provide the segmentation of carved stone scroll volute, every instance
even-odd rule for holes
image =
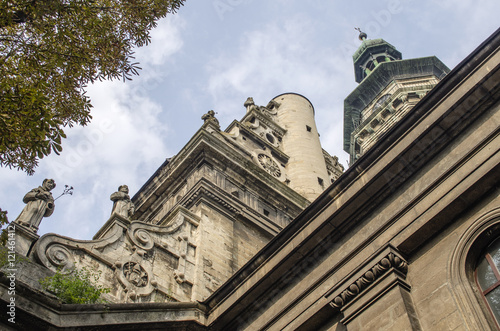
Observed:
[[[75,267],[73,255],[67,248],[62,245],[58,244],[54,244],[47,247],[45,254],[46,258],[50,263],[50,269],[54,271],[59,271],[63,273],[67,273],[71,271]]]

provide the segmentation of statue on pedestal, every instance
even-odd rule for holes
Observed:
[[[36,233],[43,217],[47,217],[51,216],[55,208],[54,199],[50,191],[56,186],[54,179],[45,179],[40,187],[33,189],[24,196],[23,201],[26,205],[14,222],[27,227],[27,228]]]
[[[121,185],[115,193],[111,194],[110,199],[114,202],[113,206],[112,213],[116,213],[124,218],[129,219],[133,215],[135,211],[135,207],[128,194],[129,190],[127,185]]]
[[[203,120],[204,120],[204,124],[207,123],[211,122],[215,124],[217,126],[219,126],[219,122],[215,116],[215,112],[214,110],[210,110],[200,118]]]

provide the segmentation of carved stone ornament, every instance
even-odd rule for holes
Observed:
[[[113,268],[115,271],[115,275],[122,287],[123,292],[127,297],[133,301],[136,301],[138,297],[148,296],[154,291],[157,286],[157,282],[153,278],[153,268],[151,262],[146,259],[146,252],[142,250],[136,250],[132,249],[133,252],[129,255],[124,255],[113,264]]]
[[[43,236],[38,240],[33,248],[34,256],[41,264],[54,271],[61,270],[63,273],[71,271],[75,266],[76,256],[75,252],[78,251],[101,260],[105,260],[105,257],[100,255],[104,249],[118,241],[123,236],[123,229],[117,227],[105,238],[91,241],[81,240],[76,240],[54,234],[47,234]]]
[[[386,257],[382,258],[377,264],[367,271],[359,278],[355,282],[351,284],[330,302],[331,306],[336,309],[340,309],[352,300],[378,279],[392,268],[406,275],[408,268],[407,262],[393,253],[389,253]]]
[[[129,282],[137,287],[145,287],[148,283],[148,274],[143,267],[139,264],[135,262],[128,262],[123,265],[123,274]]]
[[[263,169],[267,171],[267,172],[275,177],[281,177],[281,171],[277,163],[272,160],[268,155],[263,154],[259,154],[258,156],[258,160]]]
[[[77,240],[54,234],[47,234],[38,239],[32,249],[34,259],[46,267],[54,271],[60,270],[65,273],[69,272],[74,268],[88,267],[102,271],[104,276],[99,279],[99,284],[116,289],[109,296],[116,302],[136,302],[149,301],[153,292],[167,296],[168,278],[175,276],[166,275],[163,266],[157,265],[157,269],[153,269],[153,262],[157,256],[169,256],[172,260],[171,268],[176,274],[177,283],[190,283],[182,286],[192,286],[193,276],[190,267],[194,262],[191,256],[195,256],[196,248],[196,228],[199,224],[199,218],[184,208],[178,207],[174,212],[161,221],[162,226],[136,221],[129,222],[120,217],[111,217],[107,224],[101,238],[93,240]],[[189,300],[189,296],[184,299]]]
[[[55,269],[59,270],[63,273],[70,272],[74,267],[74,261],[72,253],[68,249],[62,245],[58,244],[50,245],[46,251],[46,255],[48,259],[55,268]]]
[[[182,215],[178,215],[180,216],[174,218],[169,222],[168,226],[161,227],[151,224],[135,221],[131,222],[127,235],[132,244],[143,250],[148,251],[154,247],[155,241],[154,237],[152,233],[163,235],[170,234],[177,231],[181,226],[184,223],[185,219]]]

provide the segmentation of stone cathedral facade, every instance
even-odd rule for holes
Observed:
[[[166,161],[131,199],[125,186],[110,196],[114,203],[113,214],[92,239],[85,242],[50,233],[40,238],[26,220],[14,222],[17,254],[28,257],[16,265],[16,325],[9,322],[6,313],[0,319],[1,328],[28,330],[133,330],[499,330],[500,312],[500,245],[497,240],[500,236],[500,29],[451,71],[435,57],[404,60],[398,49],[381,39],[371,40],[361,33],[361,45],[353,57],[355,78],[359,85],[344,101],[344,148],[350,155],[350,167],[346,170],[320,144],[311,101],[299,94],[285,93],[258,107],[250,97],[244,103],[243,117],[222,130],[212,110],[203,116],[203,125],[179,153]],[[112,290],[106,296],[108,304],[62,305],[53,294],[42,291],[38,280],[59,270],[68,271],[85,267],[102,272],[98,283]],[[0,294],[4,307],[10,302],[8,272],[4,266]]]
[[[37,240],[30,253],[51,270],[88,267],[102,272],[102,285],[112,289],[108,297],[111,302],[193,302],[205,300],[286,226],[332,182],[342,174],[343,167],[321,147],[314,120],[314,109],[308,100],[296,94],[284,94],[270,101],[267,106],[256,106],[250,97],[245,103],[245,114],[241,121],[235,121],[223,132],[212,110],[203,116],[204,124],[183,149],[163,164],[132,199],[135,211],[132,218],[123,213],[115,212],[94,237],[92,241],[78,241],[54,234],[46,235]]]

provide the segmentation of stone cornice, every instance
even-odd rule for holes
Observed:
[[[242,217],[257,225],[260,228],[274,236],[280,231],[282,230],[282,227],[258,212],[259,211],[254,210],[242,202],[235,199],[228,193],[223,191],[207,182],[202,182],[194,188],[192,193],[184,200],[180,202],[185,208],[189,208],[193,204],[195,204],[202,200],[204,200],[214,205],[222,213],[226,214],[230,217]]]
[[[255,140],[259,142],[260,144],[264,145],[279,157],[284,163],[288,162],[289,158],[289,156],[287,155],[279,149],[268,142],[257,134],[241,123],[237,121],[234,125],[238,127],[238,129],[243,131]]]
[[[245,115],[240,122],[240,123],[244,123],[248,118],[251,118],[251,116],[254,116],[268,126],[274,131],[278,133],[278,136],[282,137],[286,134],[287,130],[284,129],[271,119],[270,117],[255,109],[253,109]]]
[[[199,302],[131,303],[116,304],[112,303],[102,304],[63,304],[55,298],[36,290],[22,282],[18,281],[16,285],[16,328],[26,330],[35,330],[56,328],[73,329],[97,329],[115,328],[119,325],[118,329],[157,329],[185,331],[190,330],[205,330],[207,308]],[[10,281],[4,272],[0,270],[0,302],[8,302],[7,293]]]
[[[155,178],[151,178],[145,186],[134,196],[133,200],[136,205],[136,218],[140,219],[140,216],[175,182],[184,177],[188,172],[199,164],[199,160],[195,162],[197,158],[203,158],[212,160],[243,174],[251,181],[266,183],[269,179],[267,173],[247,157],[243,155],[233,146],[228,144],[223,140],[209,133],[204,130],[200,130],[181,151],[181,152],[160,170],[156,172]],[[277,182],[269,187],[276,193],[287,199],[298,206],[306,206],[307,204],[305,199],[283,183]]]

